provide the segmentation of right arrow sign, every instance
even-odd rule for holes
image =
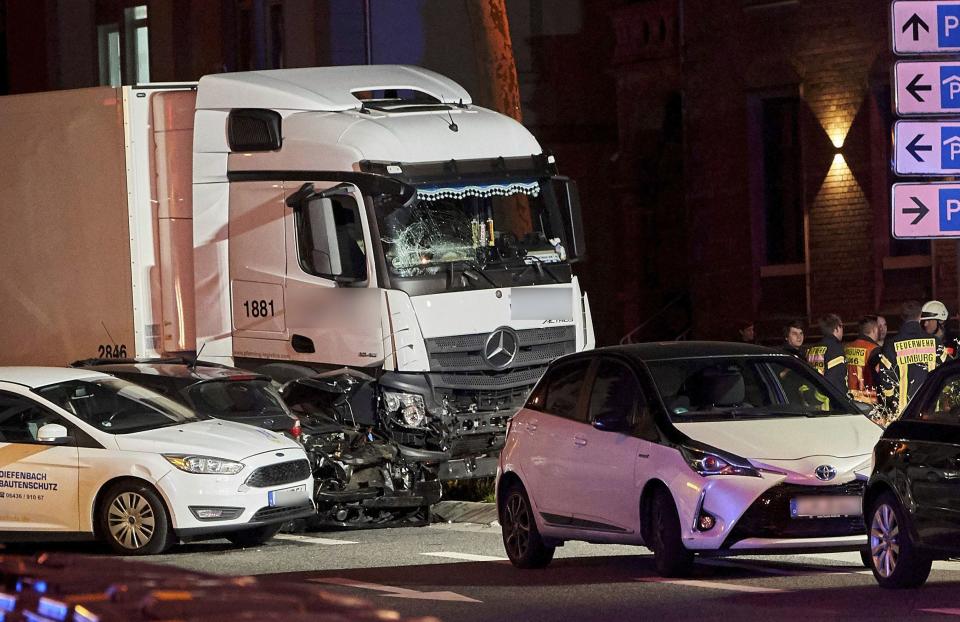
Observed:
[[[898,54],[953,53],[960,51],[960,0],[897,0],[892,3],[892,31],[894,52]]]
[[[892,198],[892,233],[895,238],[933,238],[946,237],[955,238],[960,236],[960,183],[923,184],[919,183],[902,183],[893,185]]]
[[[900,175],[933,176],[960,176],[960,119],[954,122],[940,121],[897,121],[894,127],[894,171]]]

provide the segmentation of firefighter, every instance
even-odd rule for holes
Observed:
[[[822,339],[807,350],[806,359],[818,372],[824,375],[826,379],[843,393],[847,394],[847,369],[845,364],[844,351],[841,342],[843,335],[843,326],[840,317],[835,314],[827,314],[820,319],[819,323]]]
[[[882,351],[878,342],[879,332],[879,325],[877,316],[864,316],[858,323],[859,332],[857,338],[845,346],[844,351],[847,367],[847,380],[851,395],[855,400],[870,404],[877,404],[877,397],[875,376],[881,352]]]
[[[940,301],[929,301],[921,307],[917,302],[906,302],[903,307],[903,323],[895,339],[887,338],[880,360],[880,380],[887,407],[893,415],[898,416],[929,374],[946,358],[942,342],[935,334],[948,315],[946,308]]]

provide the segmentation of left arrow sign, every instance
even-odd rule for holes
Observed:
[[[920,145],[919,142],[925,135],[921,133],[916,136],[905,148],[916,160],[918,162],[924,162],[925,160],[919,156],[918,152],[929,152],[933,150],[932,145]]]

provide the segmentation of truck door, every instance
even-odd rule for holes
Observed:
[[[373,245],[361,191],[353,183],[317,182],[285,182],[286,272],[285,290],[286,320],[292,359],[348,366],[379,366],[385,358],[380,316],[381,302],[376,278]]]
[[[70,431],[73,427],[66,419],[24,394],[21,388],[0,383],[0,532],[36,532],[40,531],[77,532],[79,528],[78,503],[78,450],[74,440],[67,444],[54,445],[38,441],[37,433],[42,426],[52,423],[63,425]]]

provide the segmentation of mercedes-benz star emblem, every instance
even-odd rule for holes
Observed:
[[[499,328],[491,333],[487,339],[483,351],[484,357],[492,368],[498,370],[504,369],[512,363],[518,352],[519,348],[519,341],[516,334],[512,329],[504,327],[505,328]]]
[[[837,469],[830,465],[819,465],[815,470],[815,474],[818,479],[822,481],[829,481],[835,478],[837,474]]]

